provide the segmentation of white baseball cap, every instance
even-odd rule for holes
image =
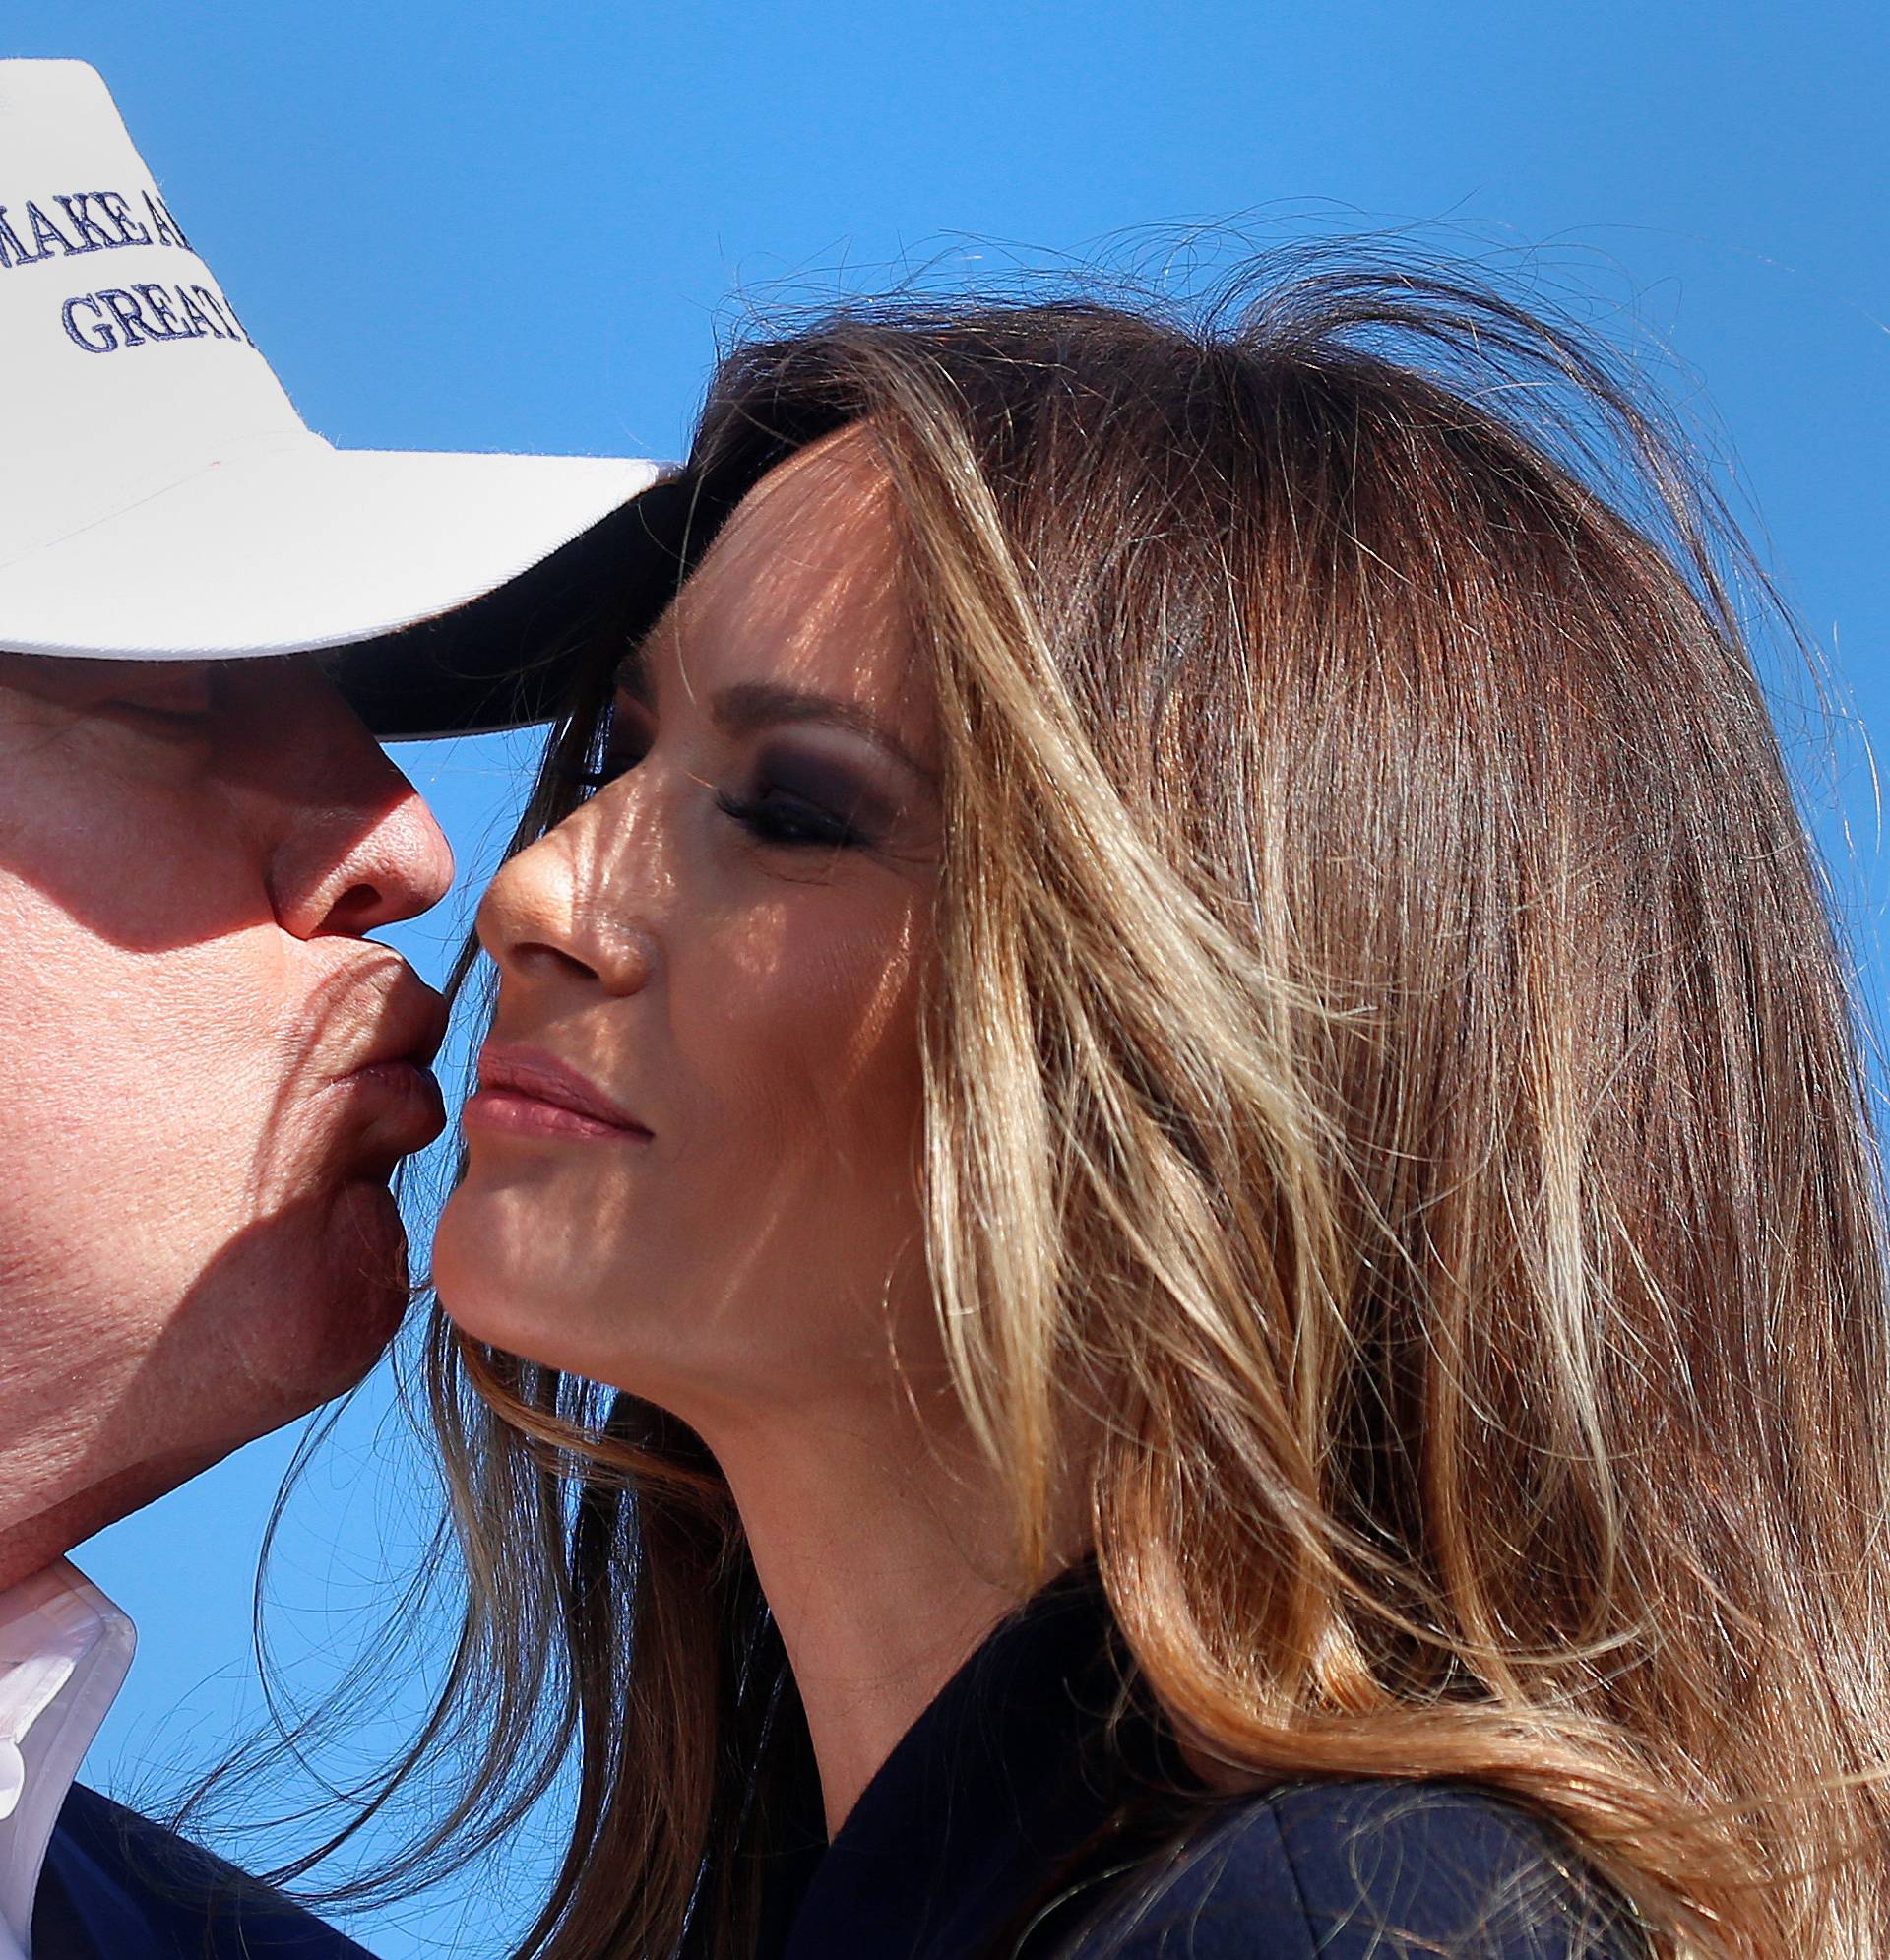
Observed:
[[[547,704],[513,682],[583,616],[616,557],[632,500],[659,478],[659,465],[638,459],[339,450],[307,428],[139,158],[100,75],[82,61],[4,60],[0,78],[0,650],[39,655],[151,660],[203,660],[333,650],[328,663],[382,735],[413,735],[535,720]]]

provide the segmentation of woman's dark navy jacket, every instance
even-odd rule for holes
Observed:
[[[1171,1762],[1151,1727],[1105,1722],[1119,1675],[1102,1593],[1088,1570],[1053,1586],[992,1635],[901,1740],[827,1849],[786,1862],[759,1960],[1078,1960],[1107,1953],[1142,1960],[1639,1960],[1645,1950],[1606,1891],[1551,1830],[1519,1808],[1466,1785],[1357,1781],[1291,1786],[1229,1803],[1176,1838],[1176,1815],[1148,1801]]]

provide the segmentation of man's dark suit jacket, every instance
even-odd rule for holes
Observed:
[[[74,1787],[61,1812],[47,1855],[34,1907],[32,1960],[372,1960],[361,1947],[198,1848],[82,1786]]]

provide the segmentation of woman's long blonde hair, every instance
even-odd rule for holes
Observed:
[[[911,617],[937,688],[948,816],[924,1045],[930,1250],[939,1313],[965,1405],[1014,1499],[1019,1552],[1040,1572],[1048,1502],[1076,1423],[1102,1434],[1088,1482],[1100,1577],[1138,1676],[1199,1776],[1202,1804],[1292,1775],[1472,1779],[1550,1818],[1631,1904],[1658,1954],[1782,1960],[1890,1953],[1883,1769],[1890,1739],[1885,1548],[1886,1296],[1877,1161],[1848,976],[1747,649],[1719,512],[1670,438],[1580,336],[1464,284],[1353,262],[1297,271],[1202,323],[1090,303],[863,307],[733,352],[716,377],[690,467],[697,536],[775,462],[837,426],[868,424],[894,482]],[[479,1742],[457,1826],[510,1816],[501,1801],[576,1750],[576,1831],[527,1953],[554,1960],[742,1954],[759,1909],[754,1874],[809,1770],[804,1726],[724,1484],[696,1439],[658,1410],[461,1340],[436,1320],[431,1387],[471,1576],[467,1631],[435,1731]],[[600,719],[595,683],[561,727],[525,837],[556,818]]]

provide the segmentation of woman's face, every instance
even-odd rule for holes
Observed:
[[[885,1381],[889,1352],[922,1374],[937,1359],[924,1287],[917,1165],[922,1106],[914,996],[928,946],[938,849],[935,709],[916,672],[895,585],[889,486],[865,435],[847,430],[782,465],[749,494],[620,681],[603,786],[556,828],[507,864],[482,904],[477,931],[501,976],[496,1020],[466,1119],[470,1168],[444,1214],[433,1275],[448,1312],[474,1338],[631,1390],[698,1423],[773,1403],[840,1403]]]

